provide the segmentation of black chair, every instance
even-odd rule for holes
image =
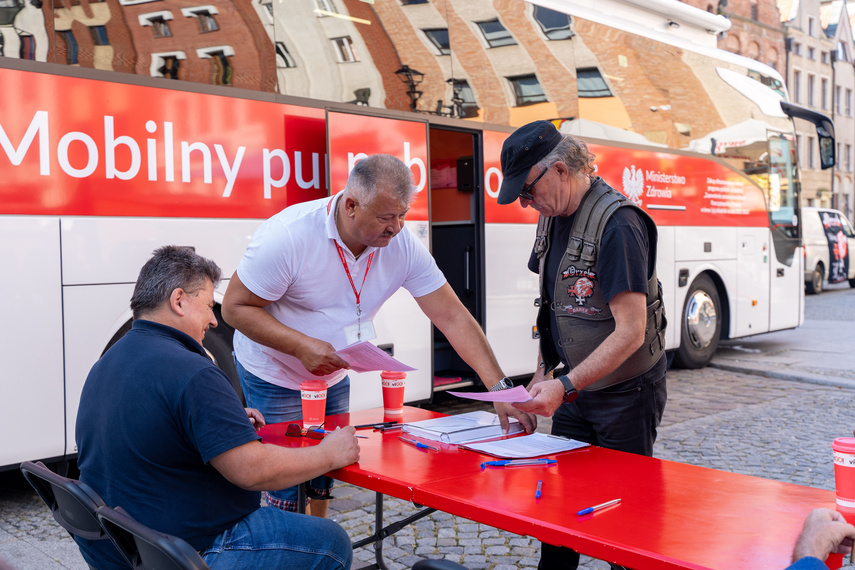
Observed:
[[[412,570],[457,570],[461,569],[466,570],[466,567],[450,560],[440,559],[424,559],[417,562],[413,565]]]
[[[138,522],[119,507],[114,509],[104,506],[97,510],[96,515],[99,522],[123,556],[134,570],[207,570],[209,567],[194,548],[182,539],[156,531]]]
[[[23,476],[49,508],[55,520],[72,535],[91,540],[100,540],[109,538],[102,528],[95,514],[98,508],[105,506],[104,502],[92,488],[82,482],[64,477],[50,470],[42,463],[25,461],[20,466]]]

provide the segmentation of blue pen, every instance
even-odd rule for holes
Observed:
[[[415,440],[409,439],[399,436],[400,440],[413,445],[420,449],[432,450],[438,452],[439,450],[438,448],[422,443]]]
[[[622,500],[619,498],[604,503],[583,509],[577,512],[577,516],[580,516],[592,513],[598,510],[617,504]]]
[[[539,480],[538,482],[535,497],[536,495],[536,499],[539,499],[541,497],[542,481],[543,480]]]
[[[318,433],[325,435],[329,432],[328,431],[321,428],[316,429],[312,430],[313,432]],[[356,439],[357,438],[368,438],[368,436],[361,435],[357,434],[355,434]]]
[[[541,458],[539,459],[511,460],[501,460],[482,462],[480,467],[483,469],[487,466],[495,467],[516,466],[526,466],[549,465],[557,464],[557,460],[545,458]]]

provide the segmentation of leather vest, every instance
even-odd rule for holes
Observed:
[[[569,368],[573,368],[594,351],[615,330],[615,321],[597,280],[599,274],[598,257],[602,236],[607,222],[617,209],[623,207],[635,208],[647,227],[650,259],[655,260],[658,233],[654,222],[646,212],[608,185],[600,178],[595,178],[577,210],[566,249],[556,273],[551,307],[541,302],[537,320],[537,329],[540,337],[541,353],[547,371],[557,368],[561,362],[554,344],[550,321],[550,310],[555,312],[558,340],[565,354]],[[665,346],[664,333],[666,326],[661,286],[657,278],[655,264],[648,281],[648,286],[645,334],[643,345],[616,369],[585,389],[599,390],[635,377],[651,369],[663,355]],[[544,279],[552,219],[541,216],[538,226],[535,250],[540,266],[540,282],[541,300],[547,299]]]

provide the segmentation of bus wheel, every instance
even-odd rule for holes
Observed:
[[[720,311],[721,305],[717,289],[711,279],[707,276],[702,274],[697,277],[692,284],[686,299],[680,321],[681,325],[681,343],[675,358],[676,364],[682,368],[695,369],[704,367],[709,363],[717,349],[721,332],[721,316]]]
[[[818,263],[814,270],[810,281],[806,283],[806,289],[809,294],[818,294],[822,292],[824,272],[822,264]]]

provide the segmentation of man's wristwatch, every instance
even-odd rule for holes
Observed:
[[[488,391],[491,392],[495,392],[499,391],[513,388],[513,384],[508,377],[503,377],[498,383],[491,387]]]
[[[578,397],[579,393],[576,389],[572,384],[567,375],[562,375],[557,378],[562,384],[564,388],[564,394],[563,403],[571,403],[575,401]]]

